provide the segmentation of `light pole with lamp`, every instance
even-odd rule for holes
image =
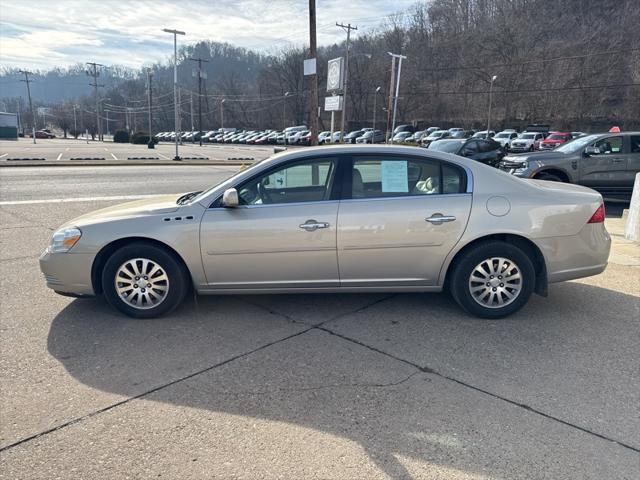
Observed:
[[[287,97],[291,94],[288,91],[284,93],[283,104],[283,133],[286,127],[286,103]]]
[[[373,125],[372,144],[373,144],[375,140],[376,120],[377,97],[377,96],[380,91],[382,87],[378,86],[375,90],[374,94],[373,113]]]
[[[407,58],[407,57],[399,54],[395,54],[390,52],[387,53],[394,58],[398,58],[399,62],[398,63],[398,69],[396,87],[393,109],[393,115],[390,143],[393,144],[393,136],[395,128],[396,121],[397,105],[399,94],[402,60]],[[393,81],[393,77],[391,80]]]
[[[178,90],[177,67],[177,35],[185,35],[185,32],[180,31],[173,29],[163,29],[164,32],[173,34],[174,38],[174,107],[175,141],[175,157],[173,160],[177,161],[181,160],[179,156],[178,146],[179,142],[179,123],[178,100]]]
[[[221,128],[223,135],[224,133],[224,111],[223,106],[226,100],[226,99],[222,98],[220,104],[220,116]]]
[[[488,141],[489,137],[491,117],[492,97],[492,90],[493,84],[497,77],[495,74],[491,79],[490,84],[489,96],[488,115],[486,138]]]

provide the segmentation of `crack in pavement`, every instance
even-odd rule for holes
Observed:
[[[159,391],[217,368],[272,346],[308,332],[317,327],[313,326],[308,326],[308,328],[274,341],[268,343],[246,352],[236,355],[216,364],[209,366],[187,375],[158,386],[134,396],[128,397],[118,402],[63,423],[51,428],[24,438],[0,448],[0,453],[11,449],[67,427],[78,423],[126,404],[134,400],[142,398]],[[287,315],[268,309],[260,305],[247,302],[258,307],[271,314],[280,316],[295,323],[307,325],[301,322],[297,322]],[[372,302],[353,311],[340,315],[334,318],[339,318],[345,315],[361,311],[382,301],[395,295],[394,294]],[[197,297],[194,292],[195,306],[195,314],[199,317],[199,308]],[[333,318],[326,321],[334,320]]]
[[[308,326],[308,328],[235,356],[187,375],[158,386],[134,396],[129,397],[105,407],[46,430],[22,439],[0,448],[0,453],[11,449],[67,427],[127,404],[133,400],[140,399],[169,387],[190,379],[280,343],[299,336],[313,330],[322,331],[380,354],[415,368],[418,370],[405,378],[395,383],[385,384],[357,384],[329,385],[296,389],[280,389],[284,391],[306,391],[327,388],[350,387],[386,387],[404,383],[418,373],[424,373],[431,374],[486,395],[545,418],[636,452],[640,453],[640,448],[634,446],[561,419],[530,406],[489,391],[435,370],[415,363],[366,344],[358,340],[333,331],[323,325],[352,314],[362,312],[371,307],[396,296],[392,294],[359,307],[355,310],[343,313],[317,324],[313,325],[298,321],[288,315],[256,303],[245,301],[271,314],[279,316],[291,322]],[[260,392],[239,392],[239,394],[265,394]],[[197,300],[196,301],[196,315],[199,315]]]
[[[567,421],[549,414],[530,406],[489,391],[435,370],[428,367],[419,365],[415,363],[366,344],[358,340],[333,331],[326,327],[320,326],[312,328],[323,331],[388,357],[414,367],[420,371],[434,375],[446,380],[450,381],[510,404],[564,425],[578,430],[604,440],[614,443],[627,449],[640,453],[640,448],[612,438],[589,429]]]

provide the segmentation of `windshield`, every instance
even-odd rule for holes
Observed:
[[[434,142],[429,145],[428,149],[449,153],[456,153],[459,149],[463,142],[454,140],[440,140],[435,142]]]
[[[558,134],[552,134],[546,139],[551,140],[566,140],[568,137],[568,135]]]
[[[268,157],[264,159],[259,161],[258,161],[251,166],[243,170],[234,173],[225,179],[213,185],[195,196],[188,198],[188,202],[192,203],[197,202],[208,195],[213,190],[226,183],[231,183],[232,181],[237,175],[254,170],[266,160],[268,160],[273,157]],[[182,200],[186,203],[187,201]]]
[[[500,133],[495,136],[497,138],[509,138],[511,134],[509,133]]]
[[[522,134],[520,138],[525,139],[534,139],[537,134],[531,133],[527,134]]]
[[[599,135],[590,135],[582,137],[567,142],[562,145],[558,147],[554,150],[555,152],[559,151],[563,153],[572,153],[579,150],[584,148],[588,145],[596,141],[599,137]]]

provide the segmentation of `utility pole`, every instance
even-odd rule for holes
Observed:
[[[20,80],[26,83],[27,87],[29,104],[30,111],[32,123],[32,131],[33,143],[36,144],[35,125],[35,119],[30,91],[30,82],[33,82],[28,77],[33,73],[25,70],[20,70],[20,74],[21,73],[25,75],[25,80]]]
[[[395,74],[396,57],[392,56],[391,75],[389,85],[389,94],[387,112],[386,137],[386,143],[390,142],[393,132],[389,130],[391,123],[391,117],[393,98],[393,89]]]
[[[312,146],[318,145],[318,116],[319,112],[318,103],[317,47],[316,30],[316,4],[315,0],[309,0],[310,44],[310,57],[316,64],[316,71],[310,78],[310,118],[310,129],[311,133],[310,144]]]
[[[88,84],[94,87],[94,92],[96,111],[96,129],[97,127],[98,140],[102,140],[102,135],[100,118],[99,111],[98,91],[98,87],[104,87],[104,85],[100,85],[97,83],[97,79],[100,74],[97,67],[103,67],[104,65],[93,62],[86,62],[86,64],[92,67],[92,70],[86,70],[87,75],[93,77],[93,83]]]
[[[346,30],[347,31],[346,50],[345,70],[344,75],[343,103],[342,107],[341,124],[340,141],[342,144],[345,130],[345,123],[347,108],[348,83],[349,65],[350,36],[351,30],[357,30],[357,27],[351,25],[350,23],[347,25],[336,23],[336,25]]]
[[[393,110],[392,132],[392,136],[395,129],[397,108],[397,104],[399,95],[399,89],[401,76],[401,72],[402,60],[407,58],[407,57],[399,54],[395,54],[388,52],[392,57],[396,57],[399,59],[398,66],[398,71],[396,85],[396,89]],[[393,143],[393,137],[391,137],[391,143]]]
[[[198,80],[198,117],[199,139],[199,145],[202,146],[202,133],[203,135],[202,126],[202,79],[207,77],[207,73],[202,71],[202,62],[209,62],[199,57],[197,58],[190,58],[190,60],[198,62],[198,68],[197,72]]]
[[[180,31],[173,29],[163,29],[164,32],[173,34],[174,40],[174,109],[175,135],[176,133],[175,142],[175,161],[181,161],[178,150],[179,136],[179,124],[178,101],[178,90],[177,67],[177,35],[185,35],[185,32]]]
[[[283,98],[283,132],[286,128],[286,102],[287,98],[290,94],[290,92],[286,91]],[[286,137],[285,140],[286,142]]]
[[[194,131],[193,111],[193,95],[194,94],[190,93],[190,108],[191,128],[191,132],[193,133]],[[196,142],[195,141],[193,134],[192,136],[192,143]]]
[[[151,69],[148,69],[147,72],[148,94],[148,133],[149,137],[148,148],[154,148],[154,144],[152,136],[152,76]]]

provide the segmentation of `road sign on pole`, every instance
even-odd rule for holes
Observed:
[[[333,92],[342,90],[344,82],[344,58],[340,57],[328,61],[327,78],[327,92]]]
[[[340,96],[334,95],[336,96],[331,96],[325,97],[325,105],[324,107],[325,111],[341,111],[342,109],[342,96]]]

